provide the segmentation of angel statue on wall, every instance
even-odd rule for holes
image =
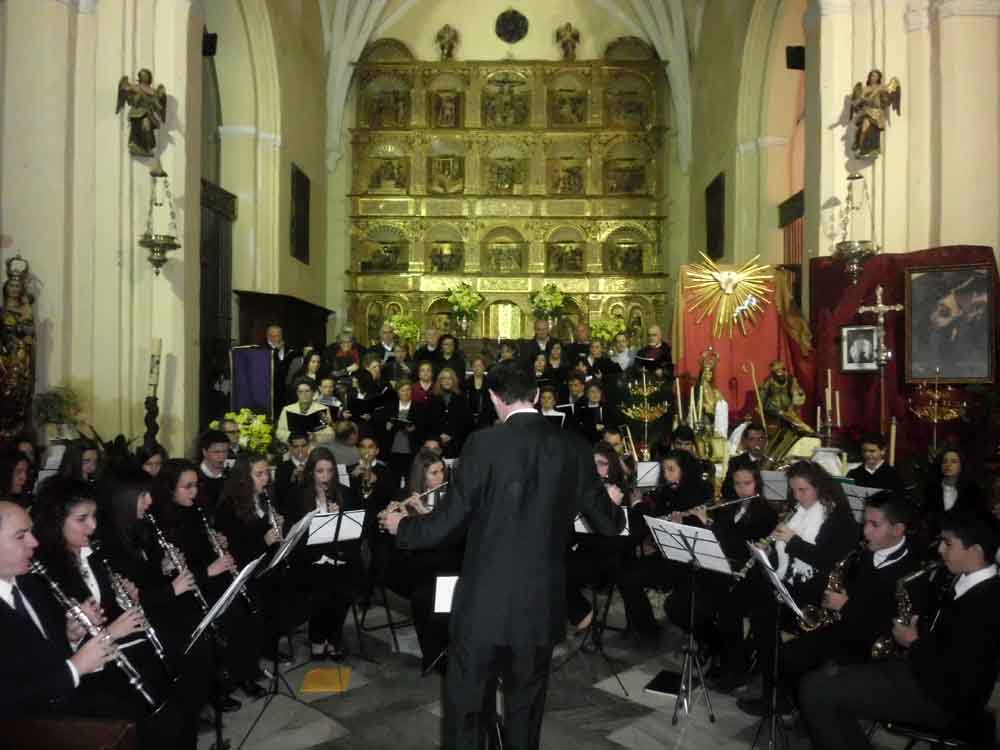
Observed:
[[[568,21],[563,26],[558,27],[555,34],[556,42],[561,48],[563,61],[575,61],[576,57],[576,48],[580,41],[580,36],[579,31],[572,26]]]
[[[453,59],[454,49],[459,40],[458,32],[447,23],[436,33],[435,42],[439,47],[442,61],[449,61]]]
[[[901,87],[898,78],[892,77],[887,84],[883,83],[883,74],[879,69],[873,69],[868,75],[865,84],[857,82],[850,97],[851,117],[855,129],[851,150],[854,156],[861,159],[876,156],[881,152],[881,135],[887,124],[887,111],[890,106],[899,114],[900,108]]]
[[[127,76],[123,76],[119,82],[117,95],[116,114],[120,112],[125,104],[129,105],[128,119],[130,124],[129,143],[129,152],[137,156],[153,157],[156,145],[155,131],[165,123],[167,96],[165,87],[161,84],[154,89],[152,72],[145,68],[138,71],[136,84],[131,82]]]

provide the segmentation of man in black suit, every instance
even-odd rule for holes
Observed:
[[[522,363],[526,368],[530,368],[533,364],[535,357],[539,354],[544,354],[547,361],[552,349],[553,344],[558,341],[550,336],[550,325],[548,320],[544,319],[536,319],[534,322],[534,338],[527,342],[522,346],[521,355]]]
[[[996,682],[1000,642],[1000,582],[994,562],[998,544],[994,518],[973,512],[949,511],[943,518],[939,553],[947,569],[958,577],[936,616],[928,612],[914,617],[910,624],[895,623],[892,634],[896,642],[908,651],[908,658],[870,664],[843,667],[833,674],[818,670],[809,674],[801,683],[800,706],[814,747],[826,750],[866,748],[871,746],[860,720],[898,721],[936,730],[976,727]],[[974,747],[993,746],[992,735],[987,743],[973,742]]]
[[[0,501],[0,666],[0,719],[64,713],[82,676],[96,671],[111,659],[99,639],[89,639],[73,654],[68,642],[79,642],[84,636],[82,629],[58,617],[51,602],[38,579],[27,574],[37,543],[32,533],[32,523],[26,511],[15,503]]]
[[[886,441],[884,435],[872,433],[862,437],[861,446],[863,464],[853,469],[847,474],[848,478],[854,480],[857,486],[883,489],[902,495],[904,491],[904,483],[896,470],[885,462]]]
[[[496,679],[504,677],[504,746],[521,750],[538,748],[550,660],[554,644],[563,639],[566,616],[565,550],[575,514],[582,511],[596,532],[609,536],[617,534],[625,523],[620,490],[606,490],[598,478],[589,446],[579,437],[554,427],[532,407],[538,390],[532,375],[516,362],[499,363],[488,375],[489,395],[502,423],[470,435],[449,490],[449,501],[443,511],[413,518],[396,513],[383,514],[382,527],[396,535],[400,549],[425,549],[438,545],[463,528],[467,530],[464,561],[452,608],[447,673],[444,747],[454,750],[479,747],[492,721]]]
[[[285,515],[289,502],[293,501],[298,492],[304,484],[304,468],[309,456],[310,450],[309,436],[304,433],[292,432],[289,437],[288,458],[280,463],[276,469],[274,483],[274,492],[275,504],[278,511]]]
[[[275,420],[285,404],[285,385],[293,361],[298,353],[286,346],[281,325],[270,324],[266,330],[267,346],[271,352],[273,364],[273,412]]]

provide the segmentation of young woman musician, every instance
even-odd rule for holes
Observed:
[[[360,559],[360,541],[311,544],[305,542],[297,549],[295,563],[310,599],[310,612],[308,633],[314,660],[344,658],[343,627],[347,614],[363,583],[363,576]],[[288,523],[293,524],[315,509],[321,515],[361,509],[361,503],[350,489],[339,484],[336,459],[330,450],[319,446],[311,452],[305,468],[305,483],[296,500],[290,505]],[[337,523],[335,519],[326,523]]]
[[[455,371],[449,367],[443,367],[437,375],[427,417],[428,433],[441,437],[445,458],[457,458],[471,425],[471,414],[466,398],[462,395]]]
[[[574,533],[571,537],[566,563],[567,595],[567,616],[578,632],[585,632],[591,625],[595,615],[590,601],[583,595],[583,586],[602,586],[612,582],[619,583],[628,553],[633,543],[629,537],[610,537],[589,533]],[[620,459],[613,447],[602,440],[593,447],[593,459],[598,476],[602,479],[609,496],[617,506],[630,494]]]
[[[96,549],[97,509],[96,493],[88,482],[58,477],[47,483],[43,493],[34,507],[34,533],[40,542],[36,559],[44,565],[45,575],[67,595],[81,604],[92,622],[105,630],[116,642],[126,661],[125,667],[135,670],[142,690],[157,703],[165,704],[163,710],[150,717],[153,709],[119,666],[113,662],[102,670],[82,677],[75,708],[83,714],[94,717],[121,717],[137,720],[143,747],[196,748],[199,710],[209,695],[198,685],[203,681],[187,679],[177,685],[172,685],[172,670],[182,662],[176,652],[169,652],[151,623],[146,620],[141,603],[141,593],[135,585],[115,571]]]
[[[442,670],[445,664],[438,658],[448,644],[448,626],[447,617],[434,614],[433,607],[436,578],[441,575],[456,574],[461,567],[462,543],[458,541],[436,549],[418,552],[398,550],[394,545],[390,551],[385,578],[387,586],[397,594],[410,600],[413,620],[422,654],[422,668],[426,670],[436,663]],[[447,491],[445,487],[445,465],[440,453],[422,448],[414,459],[407,487],[400,494],[401,502],[411,514],[428,513],[447,504]]]
[[[639,517],[633,527],[639,543],[639,558],[631,562],[620,583],[620,587],[630,628],[645,638],[659,635],[659,627],[644,589],[650,587],[670,588],[685,574],[684,570],[665,560],[653,541],[641,516],[648,515],[659,517],[669,516],[675,522],[682,522],[685,513],[698,506],[704,505],[711,496],[711,489],[703,482],[694,457],[686,451],[669,450],[660,461],[660,474],[655,492],[633,507]]]
[[[183,459],[171,459],[165,462],[155,487],[156,501],[154,512],[161,531],[169,543],[175,546],[183,556],[186,566],[194,575],[202,595],[209,606],[223,594],[238,571],[235,561],[225,549],[229,544],[209,524],[205,510],[197,505],[198,486],[197,470],[193,463]],[[245,598],[237,598],[223,616],[222,622],[226,635],[226,645],[222,657],[233,683],[254,699],[263,695],[264,690],[256,681],[260,674],[258,662],[261,652],[255,636],[256,621]]]
[[[855,522],[841,487],[818,463],[799,460],[788,469],[788,503],[794,505],[790,515],[781,522],[768,538],[774,542],[769,554],[777,574],[800,607],[819,606],[832,568],[859,544],[861,527]],[[747,593],[753,643],[764,680],[764,696],[770,695],[776,629],[780,625],[771,583],[754,565],[747,580],[752,588]],[[791,612],[784,607],[781,617],[792,618]],[[788,621],[789,627],[795,627],[794,622]]]
[[[57,471],[58,476],[86,481],[91,483],[96,482],[99,474],[99,467],[100,455],[97,443],[89,439],[81,437],[70,442],[65,449]]]
[[[954,508],[974,512],[985,512],[988,507],[983,493],[968,471],[965,458],[960,451],[954,448],[945,448],[939,455],[933,465],[926,485],[922,488],[921,521],[916,548],[922,553],[926,550],[929,558],[936,558],[936,548],[941,519],[944,513]]]

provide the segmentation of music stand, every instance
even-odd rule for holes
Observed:
[[[690,591],[688,641],[685,647],[679,686],[676,696],[671,725],[677,725],[681,705],[685,714],[690,715],[696,671],[705,698],[711,723],[716,721],[694,635],[697,573],[701,569],[732,575],[731,567],[714,533],[706,528],[675,523],[659,518],[647,517],[646,521],[653,539],[663,556],[667,559],[686,566],[689,571]]]
[[[217,667],[220,663],[217,633],[215,633],[215,623],[227,610],[263,559],[263,554],[243,568],[224,592],[209,609],[193,632],[188,644],[183,653],[187,655],[207,630],[212,629],[210,644],[213,664]],[[222,702],[221,686],[216,668],[213,672],[213,694],[215,743],[212,750],[225,750],[229,746],[223,735]]]
[[[794,600],[772,566],[765,551],[749,543],[746,544],[757,561],[757,566],[763,570],[775,593],[776,616],[774,651],[772,665],[772,682],[768,710],[758,723],[751,746],[751,750],[756,747],[765,723],[771,725],[767,748],[773,750],[780,735],[782,747],[789,749],[789,742],[783,725],[779,719],[777,704],[781,639],[781,609],[783,604],[789,607],[801,620],[805,621],[805,615]]]
[[[863,523],[864,508],[869,497],[882,491],[882,488],[865,487],[857,485],[852,482],[845,482],[841,481],[841,486],[844,492],[852,513],[857,523]]]

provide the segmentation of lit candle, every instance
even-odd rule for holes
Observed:
[[[678,420],[683,423],[684,419],[683,410],[683,406],[679,378],[675,378],[675,384],[677,407]]]
[[[894,467],[897,432],[897,421],[894,415],[891,422],[890,431],[889,460],[889,465]]]
[[[816,426],[817,432],[820,432],[822,428],[822,420],[821,411],[822,407],[819,405],[817,405],[816,410]]]
[[[839,429],[841,426],[840,395],[839,390],[835,392],[836,425]]]
[[[689,403],[689,425],[693,428],[695,424],[696,409],[695,394],[695,389],[693,384],[691,387]]]
[[[827,418],[828,420],[832,413],[832,373],[829,368],[827,371],[827,386],[825,390],[825,406]]]
[[[148,386],[148,397],[156,397],[159,378],[159,374],[162,348],[162,338],[153,338],[151,346]]]

